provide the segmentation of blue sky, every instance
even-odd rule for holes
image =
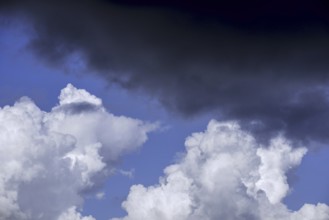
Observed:
[[[117,115],[122,115],[139,118],[151,122],[158,121],[162,123],[163,129],[150,135],[150,139],[145,143],[141,149],[126,156],[119,162],[119,169],[127,171],[133,171],[133,177],[129,178],[119,173],[114,174],[105,183],[104,188],[106,195],[104,199],[100,200],[93,198],[87,198],[83,209],[86,214],[91,214],[98,219],[107,219],[111,217],[123,216],[124,212],[120,206],[128,194],[130,186],[137,184],[154,185],[163,173],[164,168],[175,160],[176,156],[179,152],[184,152],[184,141],[187,136],[193,132],[204,129],[211,117],[207,115],[186,120],[167,113],[157,101],[140,95],[128,92],[116,86],[110,86],[96,76],[90,75],[78,75],[74,73],[68,74],[61,69],[49,68],[41,62],[26,49],[26,44],[28,38],[20,28],[1,28],[1,52],[0,67],[2,79],[1,82],[1,106],[11,105],[21,97],[27,96],[33,99],[41,109],[48,111],[58,102],[57,98],[60,90],[70,83],[79,88],[84,88],[97,96],[102,98],[104,105],[109,111]]]
[[[148,134],[148,140],[142,143],[141,147],[121,156],[115,162],[115,172],[105,178],[99,186],[88,193],[83,194],[82,199],[81,215],[86,216],[90,215],[99,220],[105,220],[113,218],[126,216],[128,210],[130,219],[134,219],[133,211],[121,208],[122,201],[127,201],[130,188],[134,185],[140,184],[146,187],[151,186],[158,187],[160,177],[164,178],[164,169],[171,164],[178,164],[183,166],[181,161],[186,151],[184,145],[185,139],[194,132],[201,132],[205,131],[210,120],[216,117],[212,111],[202,113],[192,116],[184,117],[170,111],[154,96],[146,95],[142,92],[127,90],[115,84],[111,84],[93,70],[84,68],[84,58],[74,57],[61,67],[49,65],[33,53],[27,46],[30,36],[24,23],[17,23],[13,25],[2,25],[0,31],[0,106],[12,105],[21,97],[25,96],[30,97],[41,110],[48,112],[57,104],[60,91],[69,83],[79,89],[83,89],[101,99],[105,109],[116,116],[124,115],[124,116],[152,123],[159,122],[159,128]],[[329,148],[325,146],[315,149],[310,146],[300,165],[291,162],[292,171],[288,171],[288,181],[290,190],[282,201],[291,211],[297,211],[306,203],[312,204],[323,203],[329,205],[329,176],[328,172],[329,162]],[[104,198],[98,199],[94,196],[100,192],[104,193]],[[1,122],[5,127],[5,121]],[[130,204],[134,204],[133,199]]]

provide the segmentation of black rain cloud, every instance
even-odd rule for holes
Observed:
[[[168,110],[187,117],[211,111],[217,119],[240,121],[244,127],[264,139],[281,132],[294,140],[327,142],[329,138],[329,104],[328,100],[329,64],[329,21],[328,4],[323,1],[315,1],[308,3],[301,1],[256,1],[252,3],[242,3],[238,1],[217,4],[210,0],[206,1],[87,1],[49,1],[34,0],[29,1],[5,1],[0,4],[2,13],[21,16],[31,20],[36,33],[30,43],[30,48],[50,65],[61,66],[74,51],[82,54],[88,67],[111,83],[116,83],[129,90],[140,91],[157,98]]]

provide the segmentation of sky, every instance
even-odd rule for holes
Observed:
[[[7,220],[172,220],[216,219],[249,220],[329,220],[329,135],[328,63],[329,49],[329,5],[324,1],[266,1],[245,2],[233,1],[220,3],[213,1],[158,1],[140,0],[108,1],[104,0],[90,1],[13,0],[0,2],[0,219]]]

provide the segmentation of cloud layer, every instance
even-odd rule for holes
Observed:
[[[258,143],[250,134],[243,131],[236,122],[218,122],[214,120],[208,124],[206,131],[192,134],[185,142],[186,154],[176,163],[167,167],[164,171],[165,175],[160,178],[159,184],[147,187],[140,185],[132,186],[126,201],[123,203],[123,207],[128,213],[126,217],[114,219],[118,220],[151,220],[155,219],[164,220],[197,220],[201,219],[208,220],[220,219],[233,220],[325,220],[329,220],[329,206],[322,204],[312,205],[307,203],[297,211],[291,211],[282,203],[282,199],[289,193],[286,172],[300,164],[303,156],[307,151],[305,147],[293,148],[290,142],[281,136],[272,139],[266,148]]]
[[[77,89],[70,84],[60,92],[59,104],[49,112],[42,111],[28,97],[23,97],[12,106],[4,106],[0,111],[0,219],[9,220],[93,220],[92,216],[84,217],[78,213],[83,203],[83,195],[102,184],[102,179],[113,172],[115,162],[124,154],[140,147],[147,139],[147,133],[155,128],[154,125],[145,123],[139,120],[121,116],[115,116],[105,110],[100,99],[81,89]]]
[[[33,0],[29,1],[4,1],[0,10],[7,16],[11,12],[25,16],[34,26],[34,32],[29,47],[50,65],[64,66],[73,54],[79,54],[85,65],[110,83],[117,83],[126,88],[135,91],[142,91],[157,98],[170,110],[188,116],[204,112],[213,111],[218,119],[239,120],[242,127],[254,132],[258,138],[266,140],[282,131],[293,140],[328,141],[327,131],[329,127],[328,76],[329,66],[326,58],[329,54],[328,33],[329,28],[328,5],[323,1],[314,1],[307,3],[303,1],[259,1],[247,4],[239,1],[216,3],[212,1],[129,1],[90,1],[86,0],[52,1]]]

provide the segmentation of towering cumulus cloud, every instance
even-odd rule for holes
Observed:
[[[186,139],[186,154],[175,164],[168,166],[165,170],[165,176],[161,178],[158,185],[146,187],[139,185],[132,186],[128,198],[122,205],[128,213],[126,217],[114,220],[173,220],[213,220],[217,219],[236,220],[329,220],[329,206],[322,204],[313,205],[307,203],[297,211],[291,211],[282,203],[282,199],[287,195],[289,188],[286,174],[288,170],[300,164],[303,156],[307,151],[305,147],[292,148],[291,143],[281,136],[272,139],[266,149],[262,146],[248,133],[242,131],[237,123],[233,122],[222,123],[213,120],[209,123],[206,131],[201,133],[195,133]]]
[[[18,14],[33,25],[34,31],[29,46],[38,55],[49,64],[63,67],[72,54],[79,54],[85,65],[110,83],[117,83],[127,89],[142,91],[155,97],[163,103],[166,108],[186,116],[209,111],[215,112],[218,119],[231,120],[239,120],[241,125],[254,132],[258,137],[266,140],[282,131],[293,140],[329,141],[327,133],[329,126],[328,77],[329,65],[327,59],[329,52],[329,4],[323,0],[305,1],[292,0],[288,2],[283,0],[251,1],[175,0],[161,0],[157,1],[145,0],[63,0],[59,1],[45,0],[11,0],[0,3],[0,10],[5,16]]]
[[[70,84],[61,91],[58,104],[49,112],[42,111],[29,98],[23,97],[12,106],[6,106],[0,109],[0,219],[9,220],[95,220],[92,216],[84,217],[79,213],[79,209],[83,203],[83,194],[101,184],[102,177],[108,176],[114,168],[113,164],[121,155],[137,148],[146,141],[148,132],[154,129],[154,125],[144,123],[138,120],[122,116],[118,117],[113,115],[105,110],[100,99],[81,89],[77,89]]]

